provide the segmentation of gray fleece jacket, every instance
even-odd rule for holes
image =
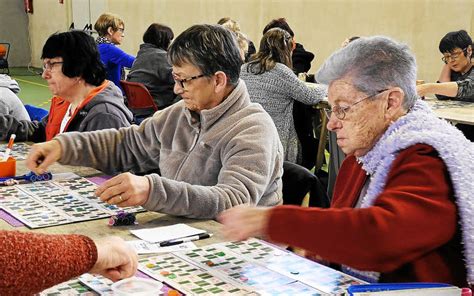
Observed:
[[[244,82],[240,80],[237,86],[221,104],[212,109],[195,113],[184,107],[184,103],[180,102],[154,114],[154,116],[143,121],[141,125],[117,130],[106,130],[87,133],[73,133],[63,134],[56,137],[62,147],[61,164],[92,166],[108,173],[113,173],[119,171],[146,172],[159,169],[161,176],[155,173],[146,175],[151,185],[150,195],[144,206],[147,209],[164,213],[199,218],[215,218],[221,211],[240,204],[250,204],[266,206],[279,205],[282,201],[282,177],[283,150],[273,121],[260,105],[251,102]]]

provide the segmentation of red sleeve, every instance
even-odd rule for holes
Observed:
[[[49,287],[67,280],[73,277],[83,274],[91,269],[97,260],[97,250],[95,244],[90,238],[80,235],[51,235],[12,231],[2,231],[0,233],[0,295],[30,295],[41,291]]]
[[[457,217],[455,203],[449,198],[452,193],[445,165],[430,146],[417,145],[400,153],[392,166],[385,189],[378,197],[373,206],[364,209],[342,208],[321,209],[317,208],[304,208],[289,206],[276,207],[272,211],[267,231],[271,240],[291,245],[308,250],[332,262],[347,265],[358,269],[385,272],[391,271],[404,264],[447,243],[455,234]]]

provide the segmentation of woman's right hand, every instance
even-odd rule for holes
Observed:
[[[26,164],[28,168],[32,171],[37,174],[42,174],[46,172],[48,167],[60,159],[62,152],[61,146],[58,140],[53,140],[43,143],[33,145],[30,151],[26,160]]]

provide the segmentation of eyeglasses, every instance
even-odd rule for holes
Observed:
[[[450,61],[456,61],[463,52],[466,56],[467,54],[467,47],[463,49],[461,50],[463,51],[451,54],[448,54],[442,57],[441,60],[446,64]]]
[[[366,97],[348,106],[344,107],[339,106],[337,105],[332,107],[332,109],[328,108],[323,108],[324,112],[328,119],[330,118],[332,113],[334,113],[336,117],[340,120],[343,120],[348,112],[350,108],[358,104],[363,101],[376,96],[388,90],[389,89],[385,89],[380,91],[379,91],[375,94]]]
[[[63,62],[47,62],[43,64],[43,71],[51,71],[55,65],[59,64],[63,64]]]
[[[185,87],[185,82],[188,82],[192,80],[200,78],[206,76],[205,74],[202,74],[183,79],[179,79],[175,74],[173,74],[173,78],[177,84],[178,82],[180,86],[180,87],[184,89]]]

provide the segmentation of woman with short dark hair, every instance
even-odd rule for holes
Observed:
[[[17,140],[24,140],[38,142],[50,140],[59,133],[74,131],[88,131],[129,126],[132,119],[132,115],[125,105],[120,89],[105,78],[105,70],[102,64],[93,38],[82,31],[71,31],[62,33],[56,33],[50,36],[44,45],[41,58],[43,59],[43,72],[42,77],[46,80],[53,95],[49,114],[40,121],[19,120],[14,117],[7,115],[0,116],[0,139],[5,140],[12,134],[17,134]]]
[[[172,29],[167,26],[157,23],[153,23],[148,27],[143,36],[143,44],[141,44],[135,61],[127,78],[128,81],[142,83],[150,92],[158,108],[161,109],[165,108],[176,102],[176,96],[173,91],[174,83],[172,75],[172,68],[167,58],[167,50],[174,36]],[[133,110],[136,116],[142,117],[146,117],[152,114],[154,110]]]

